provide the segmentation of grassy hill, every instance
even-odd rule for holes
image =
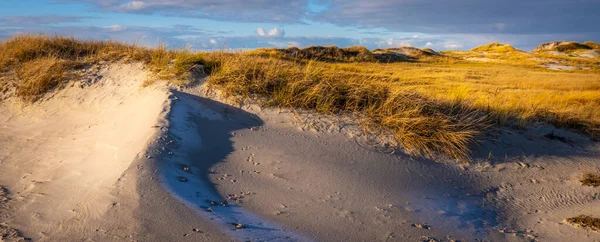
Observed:
[[[302,48],[292,47],[284,49],[267,48],[263,49],[259,49],[247,52],[247,54],[268,57],[284,58],[298,60],[315,60],[327,62],[373,62],[377,60],[371,51],[364,47],[360,46],[341,48],[334,46],[310,46],[312,47]]]
[[[553,51],[564,52],[569,52],[577,50],[587,50],[592,49],[592,48],[584,44],[576,43],[578,42],[562,41],[555,41],[557,42],[552,42],[544,43],[540,45],[533,50],[533,52]]]
[[[583,43],[582,44],[587,46],[591,48],[592,49],[596,50],[600,50],[600,44],[595,42],[589,41],[587,41]]]
[[[492,42],[494,43],[491,43],[473,48],[471,51],[480,52],[489,52],[498,53],[513,52],[518,50],[516,49],[509,44],[501,44],[497,42]]]

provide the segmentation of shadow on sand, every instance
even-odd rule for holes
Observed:
[[[205,98],[173,90],[173,95],[170,112],[168,118],[169,123],[167,144],[172,143],[172,149],[166,149],[167,155],[163,155],[166,161],[161,168],[162,177],[166,186],[177,197],[220,226],[233,237],[242,240],[273,240],[306,241],[307,239],[278,227],[246,211],[238,205],[231,204],[216,191],[216,184],[210,182],[211,167],[220,162],[224,161],[226,157],[234,151],[231,138],[233,132],[262,125],[263,123],[257,116],[231,106]]]
[[[234,132],[264,125],[263,121],[257,116],[235,107],[209,99],[181,92],[173,91],[174,98],[168,118],[170,123],[168,132],[171,140],[175,143],[173,153],[168,155],[161,173],[168,188],[178,197],[189,205],[196,208],[205,216],[215,221],[233,233],[236,238],[247,240],[267,240],[274,239],[297,240],[307,239],[278,227],[246,211],[238,205],[230,204],[216,190],[217,184],[211,183],[212,167],[221,162],[225,162],[228,156],[235,151],[232,140]],[[490,229],[503,224],[502,214],[490,204],[485,204],[482,193],[485,189],[472,177],[465,176],[456,165],[442,164],[426,159],[417,159],[420,163],[413,173],[403,174],[415,178],[410,180],[419,180],[418,174],[435,172],[434,177],[441,177],[439,181],[435,179],[414,184],[414,189],[424,196],[415,199],[416,209],[431,218],[450,219],[457,221],[456,228],[475,231],[471,236],[485,238],[490,236]],[[486,141],[474,152],[473,159],[484,160],[490,151],[493,155],[492,164],[509,162],[524,155],[533,156],[574,156],[573,150],[581,150],[580,155],[585,155],[584,148],[591,144],[586,138],[572,133],[545,126],[522,133],[512,133],[506,130],[499,134],[494,141]],[[405,154],[396,152],[396,156],[407,158]],[[244,229],[235,229],[238,224],[243,224]],[[392,193],[403,192],[390,190],[381,192]],[[223,176],[225,183],[230,178]],[[433,166],[446,166],[440,169]],[[453,187],[459,183],[462,187]],[[356,180],[364,179],[357,176]],[[446,181],[456,181],[447,184]]]

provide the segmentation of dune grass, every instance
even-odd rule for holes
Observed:
[[[492,120],[501,125],[509,124],[513,122],[525,126],[537,121],[543,121],[555,124],[559,126],[575,128],[584,132],[595,138],[600,137],[600,73],[591,71],[567,72],[550,71],[526,66],[505,65],[496,63],[468,63],[447,65],[441,64],[421,64],[398,63],[386,65],[377,65],[363,64],[359,67],[353,66],[357,72],[366,72],[379,76],[384,76],[391,80],[390,85],[396,86],[412,91],[437,102],[449,103],[485,112]],[[350,66],[343,64],[338,64],[338,66]]]
[[[147,64],[156,75],[156,78],[165,79],[177,84],[182,84],[187,81],[191,69],[202,60],[200,53],[192,53],[187,50],[168,50],[165,45],[154,48],[148,48],[135,45],[129,45],[112,41],[84,41],[66,37],[56,36],[21,35],[0,43],[0,76],[9,77],[0,82],[0,92],[11,84],[16,85],[16,94],[28,100],[35,100],[41,95],[54,88],[63,85],[65,80],[77,78],[73,76],[66,78],[69,72],[86,66],[103,62],[141,62]],[[10,81],[10,77],[18,79]]]
[[[600,49],[600,44],[596,42],[588,41],[587,41],[583,43],[582,44],[587,46],[591,48],[592,49],[596,49],[596,50]]]
[[[249,100],[271,106],[304,109],[327,114],[355,114],[366,133],[387,135],[394,138],[396,146],[404,148],[411,155],[431,157],[440,154],[459,159],[467,158],[471,149],[481,140],[490,125],[527,127],[534,122],[545,122],[574,129],[594,138],[600,138],[600,70],[594,69],[563,72],[545,70],[538,62],[530,59],[536,55],[518,51],[502,51],[486,54],[470,51],[444,52],[440,55],[418,58],[409,62],[382,63],[375,61],[366,49],[357,47],[341,49],[332,47],[299,49],[293,48],[275,50],[271,49],[232,53],[223,52],[199,53],[187,50],[170,50],[165,45],[149,48],[113,42],[83,41],[62,37],[34,36],[19,36],[0,43],[0,96],[8,83],[15,86],[17,95],[29,100],[33,100],[73,79],[72,70],[103,62],[143,62],[152,70],[156,79],[164,79],[175,85],[184,85],[190,81],[190,70],[201,64],[210,74],[208,81],[209,87],[222,90],[225,95],[240,101]],[[483,56],[497,61],[486,63],[468,61],[469,57]],[[600,66],[598,60],[585,60],[585,65]],[[581,58],[559,57],[575,63]],[[508,48],[505,44],[490,47]]]
[[[68,74],[68,68],[73,64],[67,61],[49,57],[51,58],[39,58],[22,64],[16,71],[16,78],[23,81],[17,90],[18,95],[26,99],[32,99],[44,93],[54,87],[63,82]]]
[[[232,54],[220,57],[220,65],[209,77],[210,87],[217,87],[229,96],[245,99],[260,98],[266,105],[274,106],[305,109],[327,114],[356,113],[363,117],[361,121],[366,131],[371,133],[389,132],[410,154],[428,156],[440,153],[457,158],[465,158],[468,154],[468,147],[473,144],[481,134],[483,122],[471,111],[461,107],[431,101],[414,92],[408,91],[389,84],[394,82],[391,77],[384,75],[373,75],[369,73],[347,72],[341,69],[336,65],[315,61],[305,63],[237,54]]]
[[[546,122],[580,131],[595,139],[600,136],[600,73],[593,71],[558,72],[545,70],[533,65],[464,62],[451,64],[434,62],[406,63],[337,63],[309,62],[301,63],[273,58],[250,56],[240,53],[231,55],[218,61],[222,65],[210,77],[210,83],[231,95],[245,98],[260,97],[269,105],[309,109],[324,113],[356,112],[364,115],[363,123],[370,131],[372,127],[389,130],[403,147],[413,154],[429,155],[438,152],[454,157],[464,157],[482,134],[489,123],[526,127],[535,122]]]
[[[341,48],[334,46],[313,46],[300,49],[295,47],[283,49],[265,48],[248,51],[244,54],[252,56],[258,56],[290,60],[303,61],[313,60],[327,62],[373,62],[377,61],[372,52],[366,48],[361,46],[356,46]]]
[[[486,52],[503,53],[517,51],[515,48],[508,44],[501,44],[497,42],[492,42],[494,43],[491,43],[473,48],[471,51],[480,52]]]

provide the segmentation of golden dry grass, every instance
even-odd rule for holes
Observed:
[[[501,44],[497,42],[492,42],[494,43],[491,43],[473,48],[471,51],[480,52],[492,52],[501,53],[518,51],[509,44]]]
[[[19,67],[16,71],[16,78],[23,80],[17,91],[18,95],[28,100],[32,100],[39,95],[44,93],[63,82],[66,77],[70,63],[67,61],[54,58],[41,58],[26,62],[19,66]]]
[[[258,49],[245,52],[246,55],[267,57],[274,58],[301,61],[314,60],[326,62],[373,62],[377,61],[373,54],[367,48],[360,46],[356,46],[341,48],[334,46],[313,46],[300,49],[295,47],[291,47],[286,49],[276,49],[270,48]]]
[[[600,231],[600,218],[596,218],[584,215],[580,215],[580,216],[569,218],[566,219],[566,221],[576,227],[579,227],[589,229],[596,231]]]
[[[315,62],[301,63],[272,58],[231,54],[217,62],[223,65],[210,78],[212,84],[232,95],[245,97],[256,96],[261,97],[270,105],[309,109],[324,113],[357,112],[365,116],[364,125],[371,130],[389,130],[409,153],[427,155],[438,152],[454,157],[463,157],[482,134],[486,125],[491,122],[502,126],[515,124],[525,127],[535,122],[546,122],[580,131],[594,138],[600,137],[600,73],[594,70],[562,72],[545,70],[535,65],[508,63],[472,63],[463,61],[458,63],[430,62],[408,63],[331,63]]]
[[[145,63],[157,74],[157,78],[166,79],[176,84],[183,84],[188,80],[190,69],[201,62],[201,53],[192,53],[187,50],[169,50],[163,45],[157,48],[148,48],[111,41],[84,41],[66,37],[56,36],[22,35],[7,40],[0,43],[0,76],[16,78],[16,94],[28,100],[34,100],[49,90],[62,85],[65,80],[74,78],[64,78],[71,71],[89,65],[98,63],[102,61],[114,62],[121,61],[128,62],[132,61]],[[0,83],[0,92],[4,89],[7,81],[3,79]]]
[[[544,43],[540,45],[533,50],[533,52],[540,52],[553,51],[566,53],[570,53],[574,51],[581,50],[588,50],[593,48],[589,46],[588,45],[570,41],[556,41],[554,42],[550,42]]]
[[[186,84],[190,77],[190,70],[201,63],[210,74],[208,85],[221,90],[230,97],[240,100],[253,100],[266,105],[311,110],[321,113],[333,114],[354,113],[367,133],[391,135],[410,154],[430,157],[441,154],[460,159],[468,157],[470,151],[483,136],[490,125],[509,126],[518,125],[525,127],[534,122],[545,122],[574,129],[594,138],[600,138],[600,61],[564,56],[546,56],[518,51],[498,51],[486,54],[470,51],[452,51],[428,57],[424,56],[410,62],[384,63],[360,61],[371,56],[362,48],[307,48],[304,54],[311,56],[290,58],[286,53],[299,52],[297,48],[282,50],[265,49],[240,53],[197,53],[187,50],[169,50],[164,44],[154,49],[114,42],[82,41],[63,37],[21,36],[0,43],[0,94],[5,77],[16,78],[18,96],[32,100],[72,79],[68,76],[71,70],[103,61],[134,61],[146,63],[159,79],[165,79],[176,85]],[[543,58],[562,61],[566,64],[587,66],[590,70],[568,71],[564,72],[545,70],[535,58]],[[486,63],[469,61],[470,57],[483,57],[492,61]]]
[[[482,111],[488,114],[493,120],[502,125],[512,122],[516,122],[525,126],[534,121],[544,121],[561,126],[575,128],[597,138],[600,132],[600,73],[591,71],[565,72],[550,71],[526,66],[505,65],[496,63],[468,63],[447,65],[443,64],[423,64],[401,63],[383,65],[363,63],[359,66],[346,64],[337,64],[341,69],[348,70],[352,69],[359,73],[368,73],[390,80],[389,85],[419,94],[429,99],[444,103],[454,104]]]
[[[357,113],[363,117],[362,123],[368,133],[389,132],[411,154],[429,156],[440,153],[457,158],[465,158],[468,154],[468,147],[473,144],[482,133],[482,121],[470,110],[426,99],[417,93],[402,89],[389,84],[394,82],[391,77],[384,75],[373,75],[369,73],[351,72],[340,69],[338,65],[314,61],[303,63],[241,54],[220,55],[217,62],[221,65],[209,76],[209,84],[213,87],[218,87],[230,96],[245,99],[259,97],[266,105],[313,110],[321,113],[334,114],[349,112]]]
[[[591,48],[592,49],[600,49],[600,44],[596,42],[588,41],[587,41],[583,43],[582,44],[587,46]]]
[[[600,71],[600,57],[596,58],[583,58],[579,56],[580,52],[562,53],[540,52],[526,52],[517,50],[509,51],[502,49],[501,50],[491,51],[441,51],[446,58],[454,57],[454,61],[449,63],[467,63],[480,60],[479,62],[491,62],[499,64],[517,66],[522,67],[526,66],[533,67],[538,67],[549,64],[556,64],[575,67],[579,69],[584,69]],[[440,61],[436,61],[439,63],[444,63]],[[579,50],[584,52],[587,50]],[[438,58],[439,60],[443,60],[442,58]],[[483,49],[488,48],[484,46]]]

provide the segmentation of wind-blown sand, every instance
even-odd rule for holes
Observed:
[[[598,241],[600,234],[571,226],[563,222],[564,218],[583,214],[600,215],[599,188],[581,186],[578,180],[583,172],[600,170],[600,150],[597,144],[580,135],[541,124],[526,131],[499,130],[477,149],[472,163],[461,165],[453,161],[411,158],[399,151],[393,153],[381,151],[359,136],[354,125],[338,121],[333,117],[297,116],[286,110],[262,109],[253,105],[235,107],[198,87],[175,92],[159,84],[142,89],[147,73],[141,65],[113,65],[89,70],[91,80],[65,89],[39,103],[22,107],[16,102],[3,102],[0,107],[0,184],[7,188],[9,200],[0,205],[0,223],[20,231],[21,236],[41,241],[89,240],[106,241],[226,241],[231,240],[304,241],[418,241],[431,239],[471,241],[477,239],[497,241]]]

